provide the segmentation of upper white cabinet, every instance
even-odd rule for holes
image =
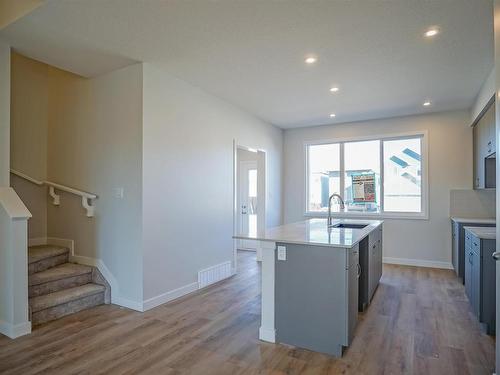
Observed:
[[[474,146],[474,189],[495,188],[494,168],[490,167],[495,164],[496,140],[495,131],[495,109],[494,100],[489,102],[488,106],[474,126],[473,130]]]

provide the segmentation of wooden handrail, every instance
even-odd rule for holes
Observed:
[[[94,217],[94,207],[91,202],[99,197],[95,194],[83,191],[60,184],[49,181],[41,181],[31,177],[21,172],[11,169],[10,170],[11,173],[28,181],[39,186],[45,185],[49,186],[49,194],[53,199],[53,205],[60,205],[60,196],[56,194],[55,189],[67,192],[76,195],[81,196],[82,200],[82,205],[87,211],[87,217]]]

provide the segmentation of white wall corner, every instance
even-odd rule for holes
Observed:
[[[31,333],[32,326],[30,321],[25,322],[15,325],[9,323],[4,321],[0,321],[0,333],[12,339],[14,339]]]
[[[383,257],[383,263],[390,264],[401,265],[412,266],[432,268],[444,269],[448,269],[452,270],[453,268],[452,263],[448,262],[434,261],[415,259],[400,258],[388,257]]]

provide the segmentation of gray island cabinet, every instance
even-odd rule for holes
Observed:
[[[329,228],[325,219],[313,219],[269,229],[257,235],[238,234],[235,238],[253,239],[258,240],[259,246],[258,252],[262,252],[262,312],[259,338],[264,341],[282,343],[340,357],[345,347],[349,346],[353,340],[358,319],[358,310],[368,306],[378,285],[382,272],[382,221],[368,220],[334,220],[333,227]]]

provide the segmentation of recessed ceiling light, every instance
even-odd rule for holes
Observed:
[[[423,106],[427,107],[431,105],[431,101],[425,101],[423,104]]]
[[[307,58],[306,56],[305,63],[308,64],[313,64],[317,62],[317,57],[313,56],[308,56]]]
[[[331,87],[330,90],[330,91],[334,93],[339,91],[339,87],[333,86],[335,87]]]
[[[438,27],[431,27],[424,33],[425,37],[431,38],[432,37],[436,36],[440,31]]]
[[[333,118],[337,116],[336,115],[335,113],[331,113],[329,116],[331,117],[329,118]]]

